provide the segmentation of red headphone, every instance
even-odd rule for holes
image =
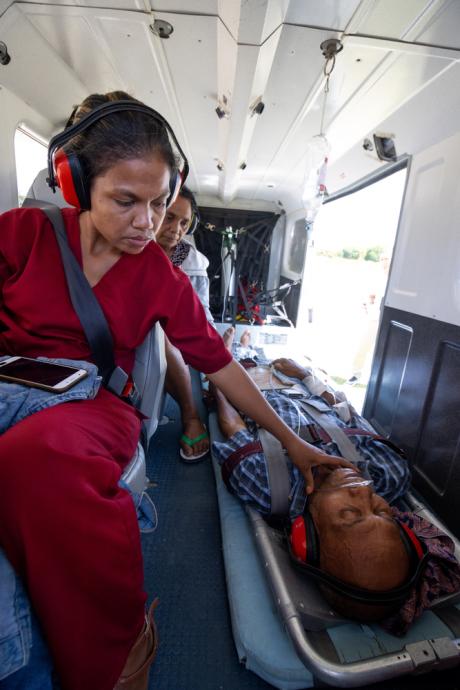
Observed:
[[[408,595],[411,588],[417,583],[423,572],[428,555],[427,547],[420,542],[414,532],[404,523],[396,521],[404,545],[410,558],[411,572],[410,579],[400,587],[382,592],[375,592],[350,585],[320,569],[320,542],[311,514],[307,510],[303,515],[296,518],[292,523],[287,539],[289,552],[294,564],[318,581],[328,585],[332,588],[356,601],[372,604],[388,604],[402,602]]]
[[[57,185],[68,204],[84,210],[89,210],[91,206],[90,197],[90,190],[82,163],[76,153],[66,153],[65,144],[76,135],[88,128],[101,119],[115,112],[130,111],[140,112],[149,115],[158,123],[164,127],[183,160],[182,168],[170,177],[170,193],[166,202],[167,206],[171,205],[175,200],[181,187],[186,180],[189,170],[188,162],[169,123],[156,111],[143,104],[127,100],[112,101],[96,107],[81,119],[78,123],[71,125],[51,139],[48,150],[48,184],[55,191]]]

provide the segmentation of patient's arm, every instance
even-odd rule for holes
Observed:
[[[319,395],[330,405],[334,405],[336,402],[335,396],[329,388],[312,373],[311,369],[302,367],[293,360],[285,358],[280,358],[272,361],[272,366],[285,375],[304,381],[305,384],[312,394]]]

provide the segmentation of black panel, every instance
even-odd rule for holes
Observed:
[[[440,497],[446,493],[451,476],[455,476],[455,467],[460,462],[459,443],[460,410],[458,406],[458,391],[460,380],[460,345],[442,342],[439,346],[421,425],[422,429],[420,444],[415,456],[414,467],[419,474],[431,483],[433,489]]]
[[[210,263],[208,270],[210,281],[210,305],[213,316],[219,321],[223,312],[227,320],[232,320],[238,311],[250,321],[252,316],[256,316],[256,322],[260,312],[259,297],[266,291],[270,254],[272,232],[279,217],[276,213],[209,207],[200,207],[200,225],[194,236],[197,248],[207,257]],[[236,261],[236,273],[239,278],[238,300],[222,294],[221,282],[222,270],[222,246],[229,252],[231,246],[230,237],[234,238],[237,244]]]
[[[383,355],[377,378],[376,389],[373,406],[368,418],[380,432],[388,437],[391,433],[394,416],[397,409],[401,385],[409,354],[413,334],[411,329],[400,323],[391,320],[387,331]]]
[[[378,430],[405,450],[412,468],[414,485],[426,501],[456,535],[460,537],[460,512],[457,507],[460,486],[460,327],[386,307],[384,310],[363,414],[375,425]]]

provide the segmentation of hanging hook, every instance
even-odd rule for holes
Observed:
[[[323,73],[326,78],[324,86],[324,94],[321,112],[320,127],[320,134],[324,136],[324,123],[327,99],[327,96],[329,92],[329,80],[332,72],[335,66],[336,56],[343,48],[342,42],[338,39],[333,38],[323,41],[320,45],[321,50],[325,59],[325,63],[323,69]]]
[[[343,45],[340,40],[335,38],[331,38],[324,41],[320,44],[320,48],[327,61],[334,57],[343,49]]]

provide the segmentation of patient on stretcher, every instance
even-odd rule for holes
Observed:
[[[375,433],[368,423],[344,400],[348,414],[344,415],[345,405],[338,409],[335,392],[316,378],[312,372],[287,359],[279,359],[271,364],[301,384],[303,394],[295,397],[283,390],[265,390],[265,397],[287,424],[298,433],[308,430],[307,440],[331,455],[344,455],[340,433],[354,451],[355,457],[345,456],[356,464],[356,469],[320,467],[316,470],[313,493],[307,497],[303,478],[287,458],[289,477],[289,516],[292,521],[306,515],[314,530],[318,553],[317,568],[359,590],[378,593],[404,590],[404,598],[387,603],[357,600],[322,583],[321,588],[332,607],[346,617],[363,621],[383,620],[386,628],[397,635],[405,633],[411,622],[437,597],[460,590],[460,569],[455,559],[452,540],[418,516],[401,512],[389,505],[402,497],[409,487],[410,472],[402,452]],[[213,443],[213,450],[222,468],[222,475],[230,491],[262,513],[270,516],[272,495],[266,458],[257,428],[250,419],[243,419],[218,390],[214,389],[220,428],[226,440]],[[237,353],[248,358],[249,337],[243,333],[244,341],[237,346]],[[410,534],[420,553],[408,548],[406,532]],[[423,559],[423,574],[414,579],[414,572],[422,571],[413,560],[415,554],[415,561]],[[228,346],[232,346],[233,330],[229,329],[224,336]],[[339,435],[333,438],[332,425],[337,427]]]

